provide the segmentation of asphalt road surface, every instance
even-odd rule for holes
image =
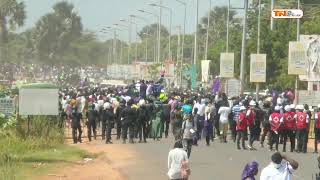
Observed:
[[[258,151],[244,151],[236,150],[236,146],[233,142],[223,143],[216,141],[208,147],[204,145],[204,140],[202,140],[197,147],[193,147],[190,162],[192,172],[189,179],[194,180],[223,180],[221,179],[230,180],[240,179],[242,170],[246,163],[254,160],[259,163],[259,174],[256,179],[259,179],[260,173],[263,167],[267,166],[270,162],[270,157],[273,152],[269,152],[266,148],[260,148],[258,143],[255,142]],[[169,151],[173,145],[173,138],[169,138],[158,141],[149,140],[148,144],[127,144],[122,146],[123,148],[127,148],[138,153],[137,157],[133,159],[131,163],[126,167],[120,169],[121,173],[130,180],[146,180],[150,179],[155,180],[163,180],[168,179],[167,174],[167,156]],[[306,154],[286,153],[289,157],[293,158],[299,162],[299,169],[294,174],[292,179],[301,180],[310,180],[314,179],[315,173],[319,172],[316,158],[318,155],[314,154],[310,152]],[[282,149],[282,145],[280,145],[278,149]]]

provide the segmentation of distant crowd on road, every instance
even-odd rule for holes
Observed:
[[[116,137],[124,142],[128,139],[132,144],[137,137],[140,142],[146,142],[147,138],[152,138],[158,140],[163,137],[168,137],[170,128],[175,140],[182,140],[186,150],[190,156],[192,146],[197,146],[199,141],[203,138],[208,146],[217,139],[224,144],[229,140],[235,142],[237,149],[257,150],[254,142],[259,142],[260,146],[264,148],[266,136],[268,140],[268,149],[279,151],[279,144],[282,144],[282,151],[286,153],[288,141],[290,142],[289,151],[301,153],[306,153],[310,129],[313,128],[315,134],[314,153],[318,152],[317,145],[320,138],[320,111],[320,106],[312,109],[307,105],[293,105],[294,94],[290,91],[275,96],[270,93],[257,102],[252,96],[228,97],[225,93],[219,92],[215,94],[204,92],[188,91],[182,92],[166,90],[161,84],[142,80],[123,87],[88,87],[69,88],[61,90],[60,95],[61,114],[67,121],[71,121],[75,143],[81,142],[81,133],[80,122],[84,121],[88,128],[89,139],[96,138],[97,126],[101,126],[103,139],[107,139],[107,143],[112,143],[110,132],[114,127],[117,133]],[[315,119],[312,128],[310,122]],[[76,138],[76,131],[79,136]]]

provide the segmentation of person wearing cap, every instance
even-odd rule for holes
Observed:
[[[138,127],[139,143],[141,143],[143,138],[143,142],[146,143],[147,133],[148,120],[147,115],[146,103],[144,99],[141,99],[139,102],[139,107],[137,112],[138,116],[137,121]]]
[[[127,105],[123,110],[121,113],[122,131],[122,136],[123,144],[125,144],[126,143],[128,131],[129,131],[129,143],[134,143],[133,139],[134,137],[134,128],[136,116],[136,110],[132,107],[133,103],[133,101],[131,98],[127,103]]]
[[[297,105],[296,109],[297,111],[297,112],[294,117],[295,121],[296,121],[296,125],[297,131],[296,130],[297,146],[297,151],[298,153],[302,152],[306,153],[306,149],[307,143],[306,144],[307,134],[307,130],[309,121],[309,117],[307,113],[303,112],[304,108],[303,105]]]
[[[96,130],[96,123],[97,111],[95,109],[95,104],[91,101],[89,101],[88,104],[88,108],[86,114],[87,119],[88,119],[87,123],[88,139],[90,142],[92,139],[92,132],[95,140],[97,135]]]
[[[299,165],[300,164],[296,161],[286,156],[281,154],[278,151],[271,156],[271,162],[268,166],[263,169],[260,176],[260,180],[292,180],[292,175],[294,172],[294,171],[298,169]]]
[[[269,141],[269,148],[271,152],[273,149],[273,145],[275,144],[276,151],[278,151],[279,138],[280,130],[281,130],[280,127],[281,123],[280,122],[281,117],[280,110],[280,106],[275,106],[274,111],[270,116],[269,119],[271,126],[270,136]]]
[[[315,121],[314,130],[315,134],[314,147],[314,153],[318,153],[318,148],[317,148],[319,140],[320,140],[320,103],[318,106],[317,112],[315,114]]]
[[[249,107],[246,114],[246,117],[248,121],[249,132],[250,132],[249,142],[248,146],[249,150],[254,150],[255,148],[253,146],[253,142],[258,139],[258,137],[259,133],[257,131],[255,127],[255,110],[256,102],[253,100],[252,99],[249,103]]]
[[[290,151],[293,152],[295,147],[295,133],[296,125],[294,118],[295,112],[292,112],[291,107],[290,105],[286,105],[284,109],[285,109],[285,112],[280,120],[280,121],[283,125],[283,130],[282,132],[284,141],[283,142],[283,152],[286,152],[286,146],[287,140],[289,137],[290,141],[290,145],[291,145]]]
[[[240,107],[240,112],[239,116],[237,120],[236,130],[237,132],[237,149],[241,150],[240,145],[240,139],[241,141],[242,147],[245,151],[246,148],[245,145],[245,141],[247,138],[247,124],[246,113],[245,115],[246,108],[243,106]]]
[[[111,104],[109,102],[105,102],[107,103],[104,103],[103,108],[104,109],[103,114],[103,120],[105,123],[106,127],[104,129],[106,130],[105,134],[106,144],[112,144],[111,137],[111,133],[112,129],[114,126],[114,116],[115,118]]]

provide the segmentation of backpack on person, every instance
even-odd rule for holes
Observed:
[[[191,170],[188,162],[187,161],[183,161],[181,165],[181,177],[183,180],[187,180],[191,174]]]

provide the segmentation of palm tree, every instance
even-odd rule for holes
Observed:
[[[18,26],[22,26],[24,25],[24,21],[26,18],[25,8],[25,4],[22,2],[17,2],[17,0],[0,0],[0,63],[3,59],[4,47],[5,45],[8,41],[8,28],[13,29],[13,30]]]
[[[83,29],[81,21],[81,17],[74,11],[74,6],[67,2],[63,1],[56,4],[53,7],[54,12],[45,15],[37,22],[34,35],[37,42],[37,46],[39,53],[41,59],[45,59],[49,60],[53,63],[52,59],[57,60],[61,60],[62,56],[66,51],[70,45],[73,40],[81,36],[82,29]]]

